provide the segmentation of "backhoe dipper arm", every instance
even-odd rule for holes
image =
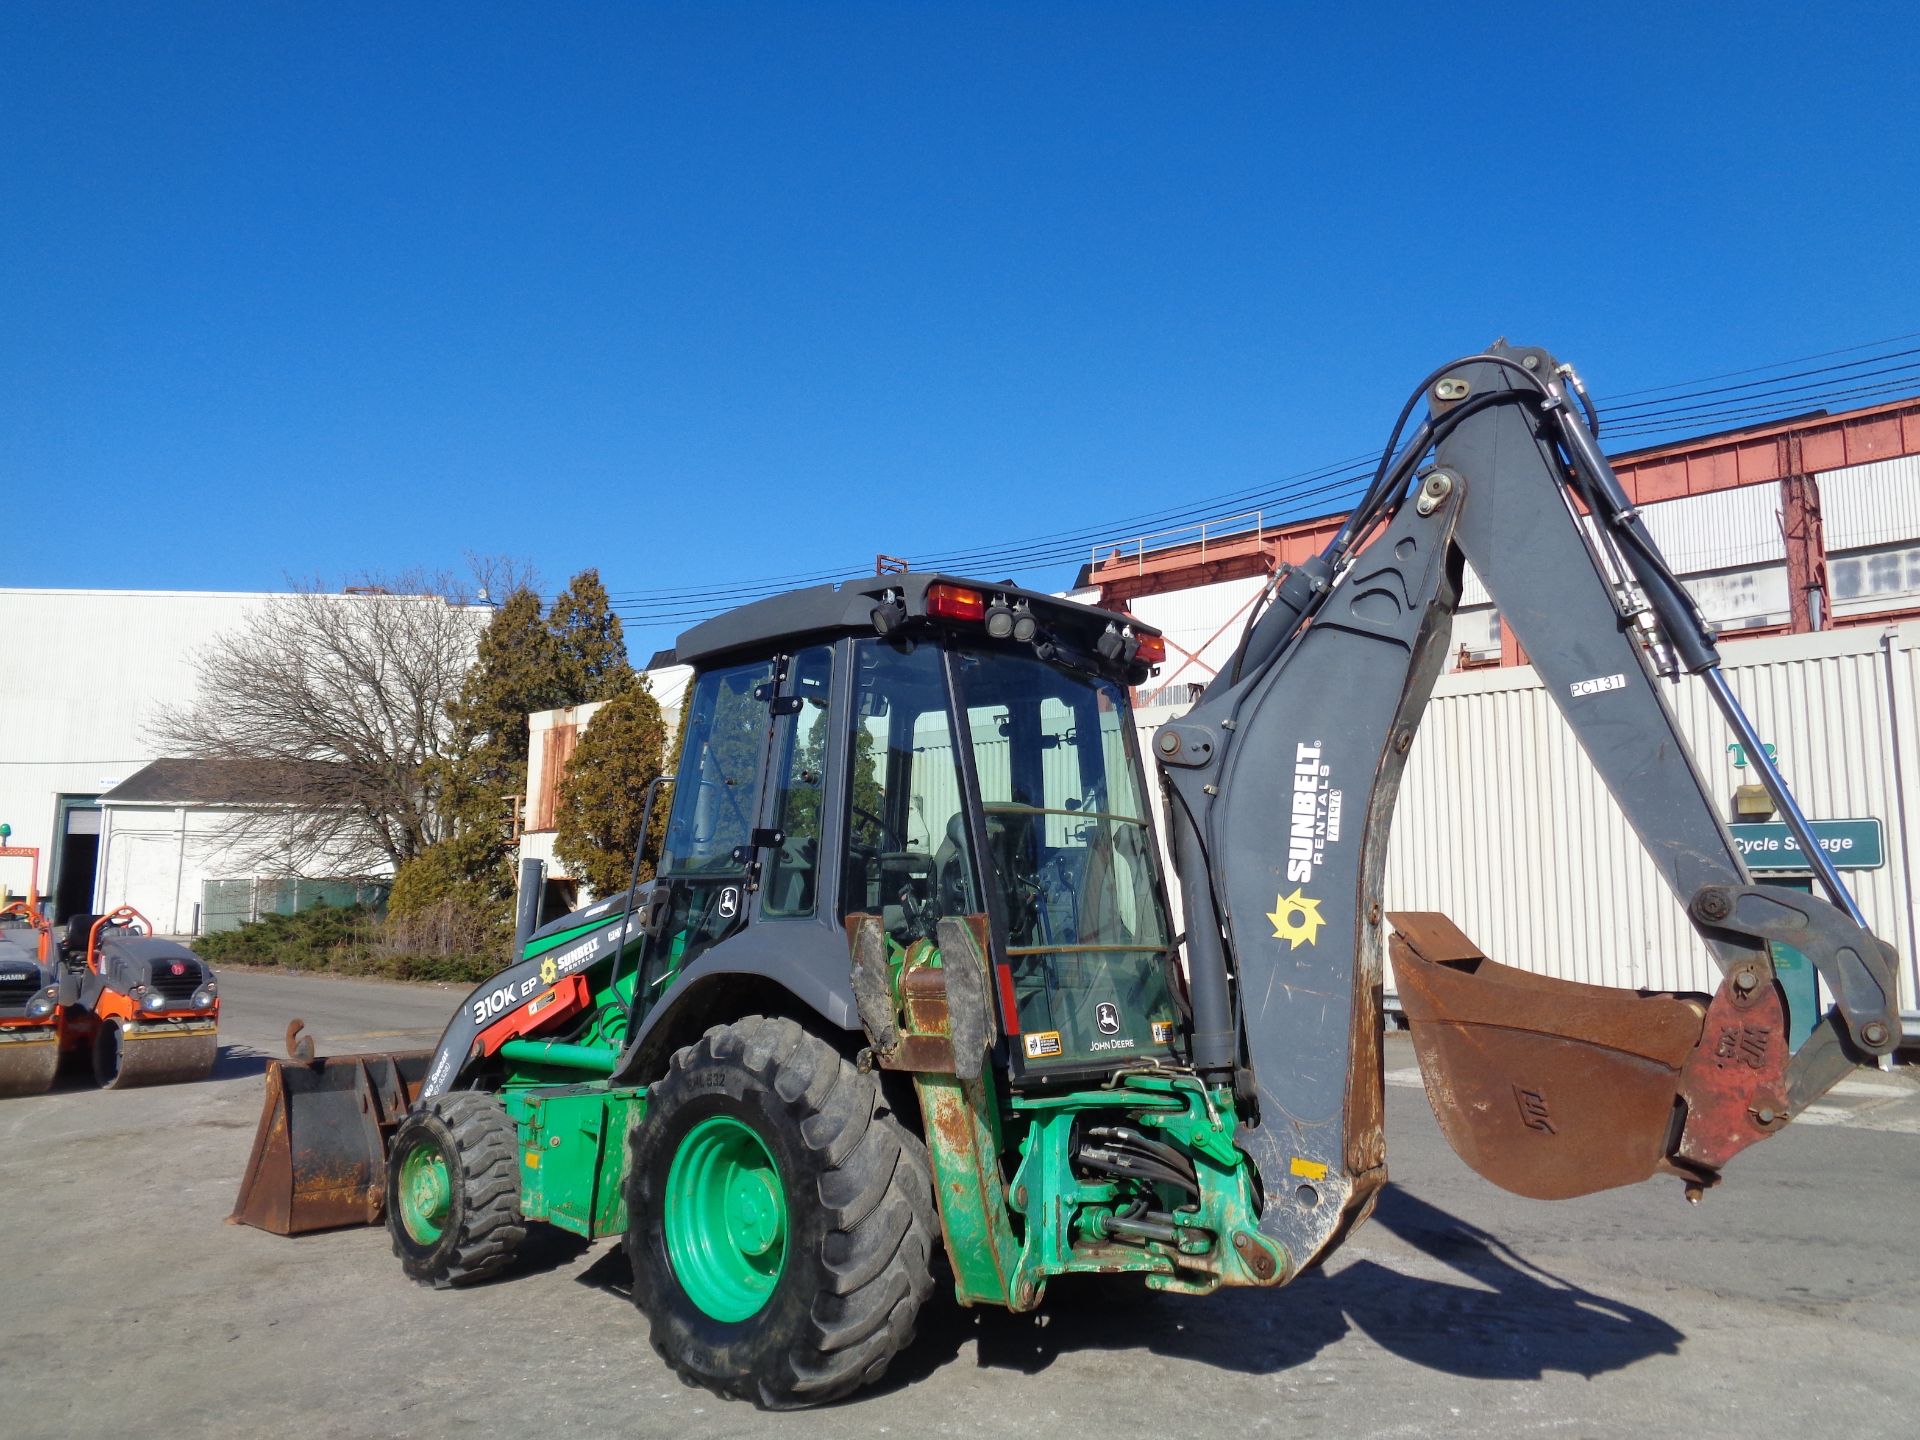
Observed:
[[[1765,757],[1720,671],[1714,640],[1634,512],[1573,398],[1578,380],[1543,351],[1499,347],[1435,371],[1401,417],[1426,397],[1433,408],[1401,450],[1390,441],[1374,484],[1324,554],[1276,576],[1223,681],[1155,738],[1185,899],[1196,1067],[1213,1082],[1233,1080],[1247,1118],[1239,1138],[1264,1180],[1263,1234],[1283,1244],[1297,1273],[1365,1215],[1385,1175],[1381,1088],[1382,872],[1404,761],[1446,654],[1465,561],[1470,561],[1627,819],[1727,978],[1711,1003],[1557,982],[1492,964],[1442,916],[1396,916],[1395,969],[1437,1115],[1461,1155],[1499,1184],[1547,1199],[1634,1181],[1662,1168],[1684,1176],[1695,1196],[1735,1151],[1775,1130],[1858,1061],[1891,1051],[1899,1035],[1893,951],[1869,934],[1770,761],[1761,775],[1835,902],[1751,882],[1657,684],[1682,669],[1701,676],[1750,755]],[[1809,956],[1838,1002],[1789,1066],[1768,941],[1785,941]]]

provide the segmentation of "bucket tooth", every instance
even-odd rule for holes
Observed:
[[[1451,1147],[1481,1176],[1514,1193],[1541,1199],[1563,1199],[1644,1180],[1666,1166],[1683,1117],[1682,1074],[1703,1036],[1706,1003],[1669,995],[1649,995],[1543,977],[1492,962],[1445,915],[1421,912],[1391,915],[1396,932],[1390,948],[1400,1001],[1408,1018],[1429,1102]]]

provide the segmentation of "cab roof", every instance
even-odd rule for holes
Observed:
[[[1066,630],[1091,639],[1110,624],[1132,627],[1136,634],[1157,635],[1162,632],[1125,613],[1103,609],[1005,583],[993,583],[942,572],[899,572],[804,588],[745,604],[683,631],[673,650],[655,657],[655,664],[675,663],[702,666],[726,656],[770,653],[788,641],[837,632],[873,632],[873,609],[892,594],[902,600],[909,618],[928,616],[927,591],[937,583],[981,592],[990,602],[998,596],[1012,603],[1025,602],[1045,628]]]

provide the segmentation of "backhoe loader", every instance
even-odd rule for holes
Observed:
[[[1165,653],[1161,635],[1126,614],[947,574],[895,573],[756,601],[685,632],[675,658],[695,669],[658,872],[538,935],[514,966],[475,990],[432,1055],[286,1065],[288,1075],[354,1067],[343,1086],[279,1084],[235,1218],[291,1230],[301,1191],[357,1164],[357,1219],[381,1210],[405,1273],[440,1287],[499,1275],[536,1221],[624,1243],[654,1347],[687,1382],[777,1409],[832,1401],[877,1378],[910,1339],[942,1252],[959,1302],[1028,1311],[1066,1274],[1130,1275],[1163,1292],[1284,1285],[1323,1259],[1369,1212],[1387,1176],[1382,1120],[1382,960],[1389,948],[1430,1100],[1450,1143],[1482,1175],[1521,1194],[1565,1198],[1670,1173],[1697,1200],[1738,1151],[1771,1136],[1854,1066],[1888,1054],[1899,1039],[1893,951],[1869,932],[1722,677],[1713,638],[1602,457],[1578,377],[1543,351],[1499,345],[1434,371],[1406,405],[1364,497],[1320,556],[1275,574],[1221,681],[1152,741],[1186,913],[1175,932],[1128,697]],[[1381,878],[1400,774],[1445,652],[1465,563],[1472,564],[1722,972],[1714,995],[1628,993],[1552,980],[1494,963],[1442,915],[1382,913]],[[1705,683],[1815,867],[1824,898],[1752,882],[1682,742],[1661,689],[1686,675]],[[1792,1055],[1770,941],[1810,956],[1834,1003]]]

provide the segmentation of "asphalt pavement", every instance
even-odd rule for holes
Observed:
[[[266,1057],[280,1054],[288,1019],[304,1017],[323,1054],[430,1046],[462,990],[232,972],[223,975],[223,1057],[204,1083],[111,1094],[70,1082],[49,1096],[0,1101],[0,1432],[10,1437],[511,1436],[1229,1436],[1628,1435],[1876,1437],[1911,1434],[1920,1407],[1920,1090],[1909,1076],[1862,1073],[1784,1133],[1736,1159],[1727,1184],[1690,1207],[1673,1179],[1551,1206],[1506,1195],[1472,1176],[1439,1139],[1403,1037],[1389,1039],[1388,1139],[1393,1181],[1376,1214],[1324,1267],[1279,1292],[1231,1292],[1204,1300],[1152,1296],[1122,1285],[1058,1285],[1040,1318],[930,1306],[918,1340],[879,1387],[830,1410],[773,1416],[681,1386],[650,1352],[617,1246],[552,1239],[513,1277],[466,1292],[433,1292],[404,1279],[381,1231],[362,1228],[289,1240],[225,1223],[252,1140]]]

